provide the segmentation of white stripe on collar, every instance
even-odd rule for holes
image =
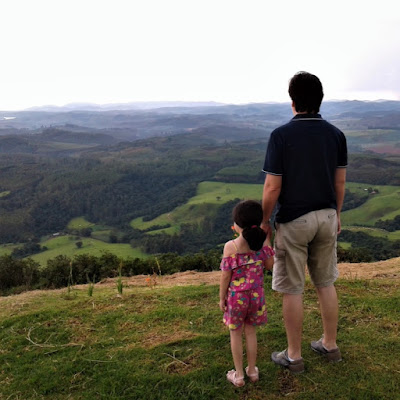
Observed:
[[[296,121],[312,120],[323,120],[323,118],[295,118],[291,120]]]

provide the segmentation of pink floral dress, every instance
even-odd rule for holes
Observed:
[[[273,249],[268,246],[264,246],[258,252],[240,253],[236,253],[231,256],[222,258],[220,269],[224,271],[232,270],[232,275],[227,297],[227,308],[224,314],[223,320],[230,330],[234,330],[240,327],[245,323],[252,325],[261,325],[267,323],[267,315],[263,285],[264,277],[263,271],[264,269],[263,261],[274,255]]]

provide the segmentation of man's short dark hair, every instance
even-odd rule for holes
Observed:
[[[290,81],[289,86],[289,94],[295,106],[296,111],[299,112],[318,113],[324,95],[322,85],[318,77],[307,72],[302,71],[295,74]]]

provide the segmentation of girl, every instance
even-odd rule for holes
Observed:
[[[256,366],[257,349],[256,326],[267,323],[267,316],[263,285],[263,269],[272,270],[274,250],[270,247],[270,241],[266,234],[260,227],[263,216],[261,204],[255,201],[248,200],[239,203],[233,210],[234,229],[240,235],[235,239],[230,241],[225,244],[223,257],[221,263],[220,300],[219,305],[224,314],[223,320],[230,330],[231,348],[235,369],[227,372],[227,379],[236,386],[240,387],[244,385],[243,352],[242,336],[244,327],[248,367],[244,370],[252,383],[259,379],[259,372]]]

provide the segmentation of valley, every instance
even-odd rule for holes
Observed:
[[[269,135],[273,128],[291,118],[290,109],[286,104],[214,105],[97,111],[89,110],[30,111],[15,113],[15,119],[0,119],[0,255],[11,255],[25,259],[31,258],[43,268],[59,254],[71,258],[85,254],[97,257],[110,252],[122,259],[147,259],[159,254],[173,253],[180,256],[220,249],[221,244],[231,237],[231,210],[237,200],[246,198],[261,199],[264,175],[261,171]],[[342,219],[344,233],[339,244],[342,250],[339,255],[342,261],[375,261],[400,255],[399,250],[400,230],[394,222],[400,213],[400,157],[397,152],[400,141],[400,102],[347,102],[325,102],[321,114],[345,131],[349,149],[348,183]],[[365,245],[369,248],[368,259],[363,259]],[[384,249],[376,253],[375,248]]]

